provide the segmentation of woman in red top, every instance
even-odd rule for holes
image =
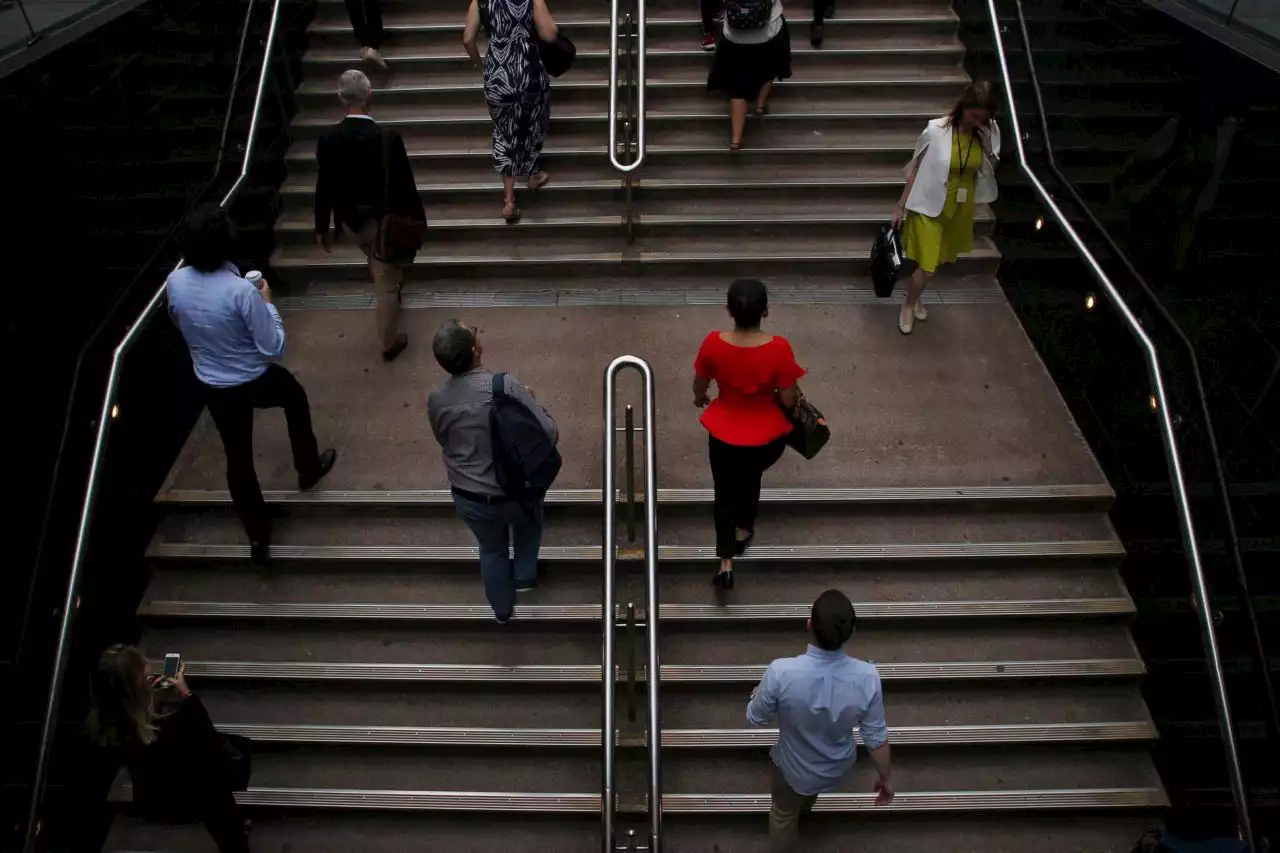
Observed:
[[[768,314],[767,291],[763,282],[740,278],[728,290],[728,310],[735,323],[733,331],[710,333],[702,344],[695,362],[694,405],[706,408],[700,420],[709,433],[709,453],[714,485],[714,510],[717,555],[722,563],[712,582],[721,589],[733,589],[733,558],[744,553],[753,538],[763,472],[780,459],[793,426],[782,408],[793,409],[799,400],[798,380],[805,372],[797,363],[787,339],[762,332],[759,324]],[[713,379],[717,386],[717,398],[712,402],[707,392]]]

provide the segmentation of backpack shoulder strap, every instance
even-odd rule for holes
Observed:
[[[492,377],[491,384],[492,395],[495,401],[506,397],[505,386],[506,373],[494,373]]]

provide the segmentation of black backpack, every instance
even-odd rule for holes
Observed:
[[[771,22],[773,4],[772,0],[726,0],[724,5],[725,17],[730,28],[736,30],[750,30],[762,28]]]
[[[876,297],[887,297],[891,295],[902,263],[901,234],[892,225],[884,225],[873,244],[870,257],[871,276]]]
[[[549,489],[561,469],[562,459],[554,443],[532,411],[518,400],[507,395],[505,391],[505,373],[495,373],[492,378],[492,404],[490,419],[492,450],[499,483],[508,496],[519,499],[538,498]]]

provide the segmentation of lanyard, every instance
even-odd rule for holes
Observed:
[[[963,177],[965,171],[971,159],[972,150],[976,139],[976,131],[971,132],[969,146],[964,154],[960,156],[960,145],[958,136],[958,132],[953,130],[953,135],[954,143],[960,164],[959,177]]]

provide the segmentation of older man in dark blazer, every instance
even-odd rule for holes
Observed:
[[[318,242],[326,253],[332,250],[331,224],[352,234],[368,260],[376,294],[376,314],[384,361],[392,361],[407,347],[407,336],[399,331],[400,291],[403,281],[403,265],[377,257],[377,240],[383,215],[392,214],[425,222],[425,214],[403,140],[393,131],[382,129],[368,113],[373,91],[367,76],[356,69],[341,74],[338,95],[347,112],[344,120],[322,132],[317,145],[318,176],[315,197],[315,228]]]

